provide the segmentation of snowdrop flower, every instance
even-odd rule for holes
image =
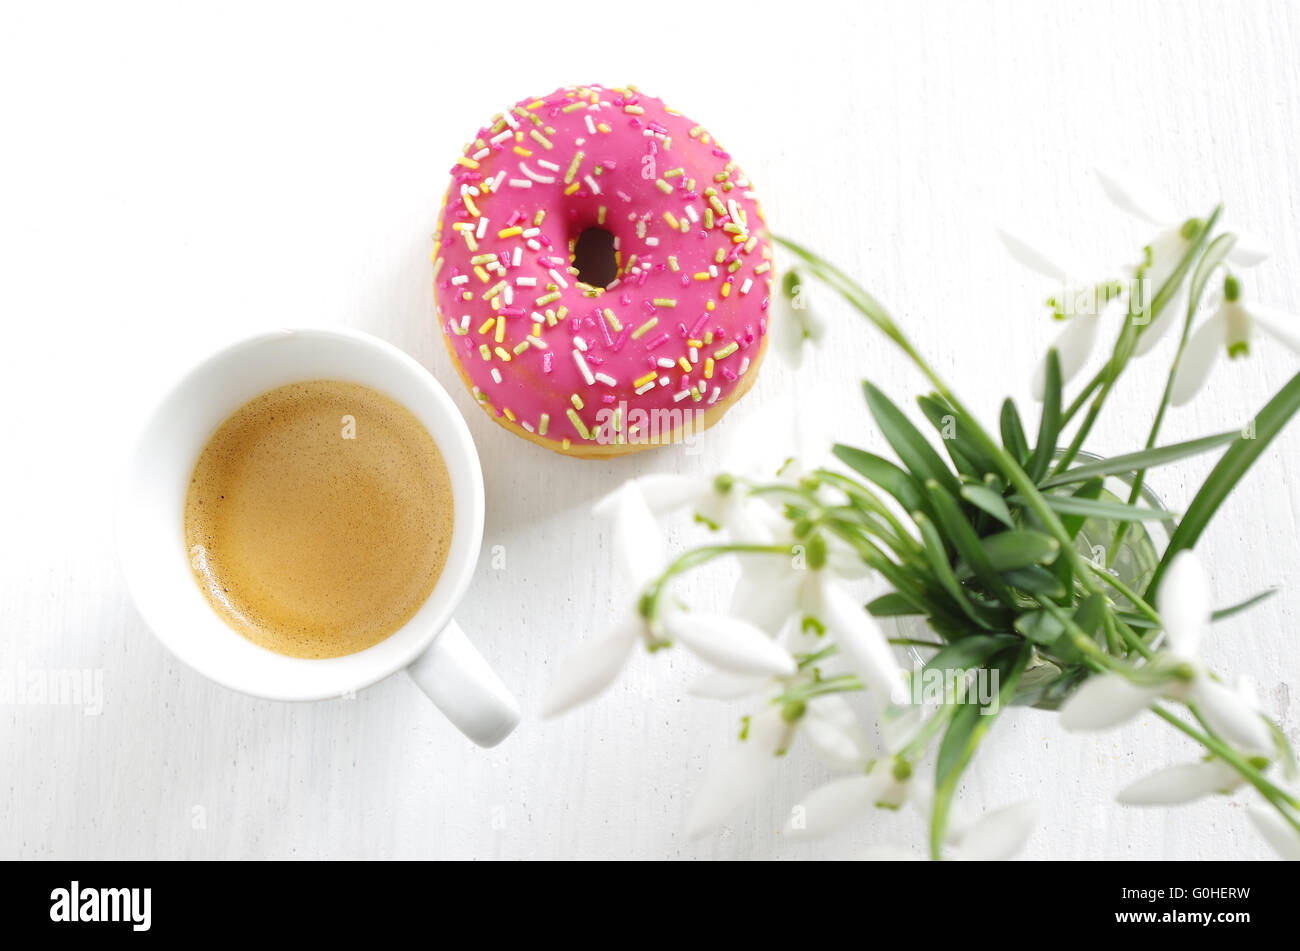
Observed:
[[[1237,691],[1212,678],[1199,659],[1199,642],[1204,631],[1208,628],[1211,614],[1206,573],[1198,558],[1187,550],[1174,556],[1157,596],[1169,647],[1153,665],[1154,669],[1167,668],[1171,679],[1159,684],[1138,684],[1115,672],[1091,676],[1061,708],[1061,723],[1067,730],[1095,730],[1111,728],[1127,721],[1162,697],[1194,703],[1207,724],[1224,740],[1247,753],[1271,754],[1274,744],[1270,732],[1256,709]],[[1192,775],[1199,783],[1204,781],[1203,771]]]
[[[1233,767],[1215,757],[1198,762],[1177,765],[1157,771],[1131,784],[1119,793],[1117,801],[1130,805],[1181,805],[1212,794],[1228,794],[1243,785],[1245,780]]]
[[[873,808],[897,809],[910,799],[914,787],[922,785],[914,782],[914,768],[908,761],[895,757],[886,757],[870,764],[864,773],[835,779],[813,790],[796,807],[787,825],[787,834],[797,838],[820,838],[837,831],[854,819]]]
[[[1098,169],[1096,173],[1104,193],[1121,210],[1161,229],[1157,235],[1143,250],[1143,260],[1135,270],[1135,276],[1148,282],[1152,298],[1171,277],[1189,248],[1199,235],[1204,223],[1194,219],[1179,220],[1168,203],[1157,196],[1152,188],[1135,185],[1110,172]],[[1140,356],[1150,351],[1186,311],[1186,286],[1180,283],[1179,289],[1138,339],[1134,353]],[[1254,266],[1270,256],[1267,247],[1258,239],[1234,229],[1235,240],[1227,255],[1229,261],[1241,267]]]
[[[760,712],[749,718],[740,745],[710,769],[695,794],[685,825],[686,834],[693,839],[698,839],[720,828],[760,790],[766,786],[779,765],[780,759],[790,747],[796,734],[795,727],[785,719],[783,707],[769,703]]]
[[[797,269],[788,269],[782,276],[779,290],[774,299],[775,311],[772,324],[772,337],[778,351],[793,368],[801,366],[806,342],[818,343],[825,334],[825,325],[812,305],[809,286]]]
[[[1300,861],[1300,833],[1281,816],[1275,808],[1253,804],[1247,808],[1247,815],[1259,833],[1281,858],[1291,861]]]
[[[1295,322],[1294,318],[1258,304],[1246,305],[1241,299],[1241,287],[1237,278],[1230,275],[1224,279],[1223,290],[1213,314],[1197,328],[1189,338],[1174,378],[1171,393],[1171,402],[1175,405],[1183,405],[1192,399],[1204,384],[1220,353],[1225,351],[1230,359],[1248,355],[1256,330],[1260,330],[1292,351],[1300,354],[1300,338],[1286,324]]]
[[[1022,850],[1033,831],[1037,811],[1030,802],[1022,802],[988,813],[965,830],[950,833],[947,840],[947,858],[959,861],[998,861],[1012,858]],[[870,849],[862,858],[871,860],[918,860],[923,857],[902,847],[885,845]]]
[[[1046,301],[1055,318],[1065,324],[1051,345],[1058,355],[1063,382],[1072,379],[1084,366],[1093,349],[1102,319],[1122,297],[1122,289],[1118,282],[1088,283],[1076,279],[1081,268],[1062,266],[1050,255],[1041,251],[1038,243],[1031,243],[1003,229],[999,229],[998,234],[1012,257],[1035,272],[1058,283],[1060,290]],[[1046,360],[1036,368],[1031,387],[1034,398],[1042,400],[1045,388]]]

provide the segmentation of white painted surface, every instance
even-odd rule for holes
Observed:
[[[459,620],[524,701],[525,724],[497,750],[475,750],[401,677],[350,700],[292,705],[252,700],[209,684],[176,663],[142,627],[120,584],[106,511],[110,474],[141,414],[166,380],[226,338],[289,322],[344,324],[379,333],[456,383],[433,322],[428,250],[447,167],[484,118],[518,97],[574,81],[635,82],[709,125],[751,173],[776,228],[830,253],[891,304],[940,369],[991,419],[1005,392],[1026,399],[1027,370],[1052,333],[1033,309],[1043,290],[991,238],[995,222],[1024,224],[1101,258],[1128,259],[1148,235],[1102,201],[1089,172],[1094,164],[1131,168],[1156,181],[1191,214],[1226,200],[1229,218],[1269,237],[1276,256],[1249,277],[1260,296],[1299,312],[1300,11],[1275,3],[1118,4],[1085,12],[1066,4],[617,4],[553,14],[531,5],[309,7],[9,4],[0,15],[0,306],[6,332],[0,362],[5,448],[0,667],[103,669],[103,715],[57,706],[0,706],[0,856],[850,857],[872,843],[918,838],[919,823],[881,814],[830,845],[790,846],[777,833],[789,807],[827,772],[800,752],[726,835],[689,844],[678,829],[702,770],[732,743],[740,712],[684,696],[693,664],[683,656],[640,657],[607,697],[554,723],[530,717],[566,647],[600,632],[615,608],[605,534],[587,504],[630,474],[715,468],[721,432],[709,433],[696,456],[672,449],[609,463],[556,458],[500,431],[455,387],[485,461],[489,504],[485,552],[504,545],[504,571],[483,560]],[[1026,854],[1038,857],[1266,857],[1237,798],[1176,811],[1126,810],[1110,798],[1131,777],[1194,752],[1154,719],[1102,738],[1064,735],[1048,715],[1015,710],[983,752],[964,789],[967,801],[993,806],[1032,796],[1043,818]],[[1219,626],[1208,651],[1223,671],[1249,674],[1295,738],[1300,546],[1296,539],[1300,429],[1292,429],[1254,472],[1203,542],[1222,604],[1276,583],[1288,587],[1248,617]],[[797,400],[803,429],[880,448],[856,393],[865,373],[901,400],[919,380],[868,328],[837,309],[832,343],[797,376],[771,360],[741,414]],[[1266,349],[1248,363],[1219,368],[1210,398],[1170,418],[1169,439],[1236,424],[1292,373],[1293,358]],[[1101,452],[1128,448],[1143,434],[1160,380],[1133,374],[1097,434]],[[1187,502],[1191,467],[1157,484],[1171,505]]]

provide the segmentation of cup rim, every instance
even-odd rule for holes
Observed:
[[[425,366],[401,348],[373,334],[348,327],[286,327],[248,335],[222,346],[202,357],[163,388],[137,431],[118,477],[114,525],[115,547],[128,592],[144,624],[169,653],[209,680],[246,695],[285,701],[307,701],[331,698],[370,686],[403,669],[424,653],[447,625],[471,583],[481,549],[485,518],[485,493],[480,460],[469,428],[448,392]],[[465,479],[460,494],[453,494],[455,513],[450,556],[431,592],[406,624],[374,645],[356,653],[325,659],[291,658],[246,641],[281,666],[330,665],[339,672],[333,679],[327,673],[308,678],[316,685],[288,682],[276,690],[257,688],[224,668],[214,669],[201,660],[202,650],[189,648],[180,634],[158,620],[151,580],[143,576],[125,536],[137,471],[150,434],[212,365],[240,358],[241,354],[290,338],[318,338],[366,349],[418,381],[427,399],[421,407],[432,407],[445,429],[435,440],[455,483],[458,469]],[[409,636],[400,651],[389,647],[387,661],[365,663],[377,649],[396,640],[418,622],[428,629]],[[437,596],[444,602],[442,609],[427,619],[419,616]],[[307,373],[278,385],[330,376]],[[236,637],[244,638],[221,619],[204,600],[208,611]],[[451,556],[464,532],[463,550],[453,563]],[[418,416],[417,407],[393,396]],[[446,445],[448,432],[456,444]]]

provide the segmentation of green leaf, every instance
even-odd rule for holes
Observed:
[[[1096,478],[1081,486],[1072,493],[1073,498],[1085,500],[1098,500],[1102,494],[1104,489],[1104,479]],[[1081,515],[1068,515],[1062,519],[1062,524],[1070,538],[1076,538],[1087,520],[1087,516]]]
[[[1149,506],[1128,505],[1120,502],[1084,498],[1077,495],[1067,496],[1045,493],[1043,497],[1048,506],[1060,514],[1121,521],[1167,520],[1173,518],[1172,513]],[[1010,502],[1024,506],[1025,500],[1017,495],[1011,497]]]
[[[983,585],[1004,605],[1010,607],[1014,603],[1011,594],[987,555],[980,539],[964,515],[955,499],[944,491],[937,482],[929,481],[926,487],[929,493],[933,509],[948,538],[954,546],[957,553]]]
[[[1033,530],[1014,530],[984,537],[981,542],[987,556],[996,571],[1010,571],[1034,565],[1051,563],[1059,556],[1060,545],[1053,537]]]
[[[1026,612],[1018,617],[1015,623],[1015,627],[1025,638],[1039,645],[1049,646],[1056,642],[1064,632],[1064,625],[1056,618],[1045,610]]]
[[[1099,477],[1128,474],[1167,464],[1223,446],[1241,438],[1241,432],[1234,430],[1228,432],[1144,451],[1135,452],[1083,464],[1049,477],[1040,484],[1040,488],[1048,488],[1080,482]]]
[[[885,438],[898,455],[904,466],[920,481],[934,480],[954,495],[960,491],[960,482],[919,430],[908,419],[878,388],[866,380],[863,384],[865,397],[872,415]]]
[[[1146,591],[1146,601],[1152,601],[1169,563],[1176,554],[1193,547],[1223,502],[1270,443],[1300,409],[1300,374],[1296,374],[1257,414],[1253,439],[1243,439],[1233,444],[1214,467],[1189,505],[1173,535]]]
[[[978,612],[958,580],[948,560],[946,544],[934,524],[924,513],[918,510],[911,514],[921,532],[924,542],[924,553],[936,581],[955,603],[960,611],[982,628],[987,628],[991,626],[988,620]]]
[[[1236,235],[1226,232],[1215,238],[1206,249],[1193,272],[1189,287],[1188,304],[1189,315],[1194,313],[1203,295],[1206,286],[1213,273],[1231,251],[1237,240]]]
[[[1005,572],[1003,576],[1007,583],[1020,590],[1056,599],[1064,597],[1067,589],[1060,579],[1052,572],[1037,566],[1028,567]]]
[[[963,485],[961,489],[961,496],[969,503],[987,513],[1009,528],[1014,529],[1015,525],[1008,507],[1003,496],[982,485]]]
[[[924,614],[924,610],[919,609],[911,600],[896,592],[890,592],[873,600],[866,605],[867,611],[875,617],[887,617],[908,616]]]
[[[995,654],[1017,643],[1017,638],[1008,634],[977,634],[961,638],[937,651],[924,665],[927,669],[967,670],[982,666]]]
[[[1046,475],[1056,450],[1061,424],[1061,373],[1059,356],[1053,348],[1047,355],[1044,398],[1036,446],[1025,467],[1025,471],[1036,484]]]
[[[1243,601],[1227,607],[1213,611],[1210,619],[1214,621],[1225,619],[1250,608],[1273,596],[1277,592],[1278,588],[1269,588]]]
[[[836,444],[833,448],[833,454],[856,472],[891,495],[909,512],[925,506],[924,493],[911,475],[893,463],[877,455],[844,444]]]
[[[1094,593],[1080,603],[1074,614],[1074,621],[1082,630],[1090,636],[1096,635],[1101,626],[1105,609],[1105,604],[1101,595]]]
[[[966,701],[958,705],[941,742],[936,765],[935,792],[930,834],[932,859],[940,859],[947,834],[949,815],[957,784],[961,775],[973,757],[976,749],[1002,709],[1009,703],[1031,654],[1031,644],[1025,641],[994,656],[986,667],[997,674],[998,691],[996,707],[984,705],[968,695]]]
[[[981,482],[985,474],[996,471],[998,467],[968,435],[971,427],[968,420],[963,417],[948,402],[937,395],[918,396],[918,404],[924,414],[943,440],[945,449],[958,470],[977,482]]]
[[[1029,455],[1029,450],[1021,418],[1019,413],[1013,401],[1008,397],[1002,405],[1000,420],[1001,437],[1005,449],[1017,463],[1023,465]]]

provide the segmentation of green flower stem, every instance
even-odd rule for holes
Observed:
[[[671,562],[665,570],[648,584],[642,594],[638,606],[638,611],[652,629],[659,615],[659,603],[671,579],[721,556],[731,554],[760,554],[783,555],[789,558],[793,555],[791,546],[744,544],[705,545],[688,551]],[[651,649],[668,646],[668,641],[653,639],[650,644]]]

